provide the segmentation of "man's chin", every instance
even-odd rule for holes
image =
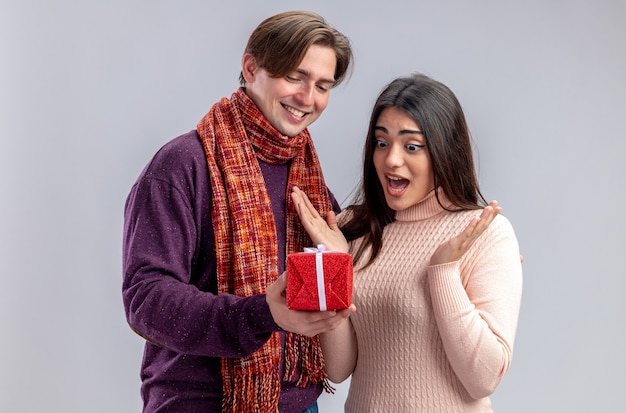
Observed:
[[[279,130],[279,132],[287,138],[291,138],[300,134],[304,129],[305,128],[289,128],[291,129],[287,129]]]

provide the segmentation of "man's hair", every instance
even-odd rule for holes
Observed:
[[[271,77],[277,78],[285,76],[297,69],[311,45],[318,45],[332,48],[336,55],[336,67],[334,75],[334,87],[342,82],[351,66],[353,58],[352,48],[349,39],[340,32],[328,24],[323,17],[314,12],[306,11],[288,11],[271,16],[260,23],[250,36],[244,53],[250,53],[256,60],[259,66],[267,71]],[[239,81],[242,86],[247,85],[243,76],[240,72]]]

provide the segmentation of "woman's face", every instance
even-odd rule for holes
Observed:
[[[389,107],[382,111],[375,125],[375,140],[373,160],[376,171],[384,192],[387,204],[392,210],[399,211],[410,207],[420,202],[434,187],[434,181],[430,157],[426,145],[426,141],[419,124],[404,111],[394,107]]]

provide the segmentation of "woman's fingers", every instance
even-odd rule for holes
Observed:
[[[484,207],[480,215],[471,219],[467,226],[459,234],[440,245],[431,258],[431,265],[441,264],[458,260],[468,251],[473,244],[489,226],[501,211],[501,207],[497,206],[497,201],[491,201],[488,205]]]

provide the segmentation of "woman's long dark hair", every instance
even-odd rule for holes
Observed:
[[[390,107],[401,109],[417,122],[423,132],[431,160],[435,188],[440,188],[452,204],[453,209],[445,208],[437,194],[437,200],[442,207],[452,211],[477,209],[487,204],[480,191],[475,170],[471,144],[471,138],[462,108],[454,94],[447,86],[423,74],[415,74],[408,77],[397,78],[387,85],[379,95],[372,111],[363,154],[363,173],[359,189],[355,195],[353,202],[348,208],[347,220],[341,223],[340,227],[348,241],[364,237],[356,251],[352,251],[355,263],[360,261],[371,245],[371,253],[362,268],[369,266],[377,257],[382,247],[382,237],[384,227],[395,220],[395,213],[386,203],[383,189],[376,172],[373,161],[373,155],[375,147],[375,127],[379,117],[383,110]]]

